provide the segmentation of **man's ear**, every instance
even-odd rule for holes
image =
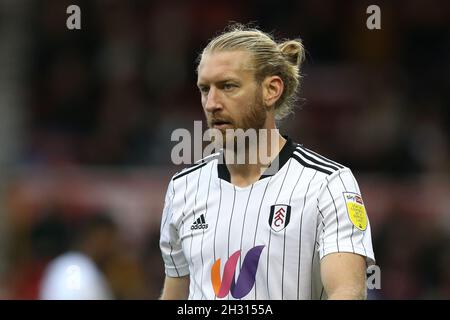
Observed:
[[[264,80],[262,84],[263,95],[263,99],[265,106],[269,107],[273,107],[277,101],[278,101],[282,94],[284,89],[284,84],[282,80],[279,76],[269,76],[264,79]]]

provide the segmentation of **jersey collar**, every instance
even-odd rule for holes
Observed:
[[[261,176],[259,180],[269,177],[278,172],[287,162],[290,158],[296,148],[296,144],[292,140],[290,137],[283,135],[283,137],[287,140],[285,144],[277,156],[272,163],[277,163],[277,159],[279,162],[278,170],[275,172],[272,171],[270,166],[266,170]],[[225,163],[225,158],[222,150],[222,161],[219,161],[218,166],[218,177],[228,182],[231,182],[231,179],[229,171]]]

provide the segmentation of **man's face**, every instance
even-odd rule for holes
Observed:
[[[223,51],[204,54],[198,68],[198,80],[197,84],[201,93],[201,99],[203,107],[209,127],[221,130],[223,135],[226,129],[242,129],[245,131],[250,128],[257,129],[265,128],[266,125],[267,113],[262,101],[262,93],[261,86],[256,82],[253,70],[249,69],[251,65],[251,57],[249,53],[244,51]]]

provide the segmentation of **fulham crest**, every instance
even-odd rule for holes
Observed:
[[[269,220],[269,224],[272,230],[276,232],[278,232],[284,229],[289,223],[291,210],[291,205],[277,204],[271,206]]]

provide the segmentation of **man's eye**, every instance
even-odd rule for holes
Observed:
[[[228,83],[223,85],[223,89],[226,91],[228,91],[232,90],[237,87],[235,84]]]
[[[199,89],[202,94],[207,94],[209,90],[209,88],[207,87],[200,87]]]

